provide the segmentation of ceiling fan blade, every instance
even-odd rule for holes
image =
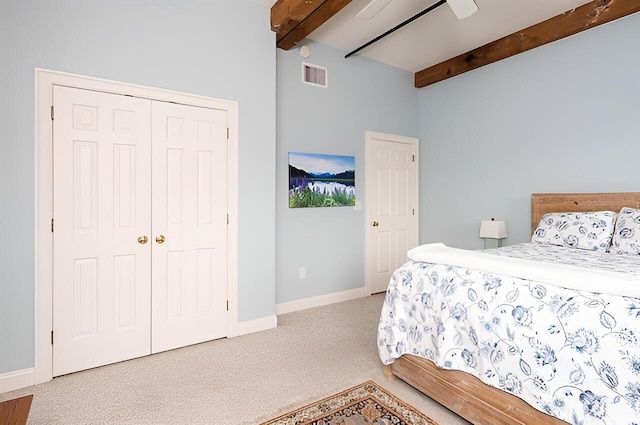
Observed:
[[[447,2],[454,13],[458,19],[463,19],[468,17],[478,11],[478,7],[474,0],[447,0]]]
[[[356,18],[360,20],[370,20],[373,18],[389,4],[393,0],[371,0],[361,11],[356,14]]]

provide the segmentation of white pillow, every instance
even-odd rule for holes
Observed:
[[[547,213],[541,219],[532,237],[532,242],[570,247],[588,250],[594,250],[605,252],[609,251],[617,213],[609,211],[598,211],[596,212],[558,213]]]
[[[611,253],[621,254],[640,255],[640,210],[627,207],[623,207],[620,211],[617,218],[611,248]]]

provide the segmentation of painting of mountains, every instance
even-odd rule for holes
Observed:
[[[289,152],[289,208],[316,207],[355,206],[355,156],[347,156],[294,152]]]

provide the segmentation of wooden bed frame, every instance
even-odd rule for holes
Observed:
[[[485,384],[475,377],[464,372],[440,369],[431,361],[412,355],[404,355],[385,368],[385,375],[389,377],[394,375],[408,383],[436,401],[472,423],[479,425],[512,425],[516,424],[529,425],[566,425],[567,423],[539,411],[515,396]],[[640,209],[640,192],[623,193],[542,194],[533,194],[531,198],[531,233],[535,230],[541,217],[547,212],[570,212],[607,210],[616,212],[626,206]]]
[[[640,192],[628,192],[626,193],[591,193],[569,194],[532,194],[531,201],[531,235],[535,230],[540,220],[545,213],[558,212],[602,211],[612,211],[617,212],[623,207],[630,207],[640,209]]]

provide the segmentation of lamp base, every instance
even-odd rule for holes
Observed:
[[[484,241],[485,249],[492,249],[502,247],[502,239],[485,238],[484,237]]]

